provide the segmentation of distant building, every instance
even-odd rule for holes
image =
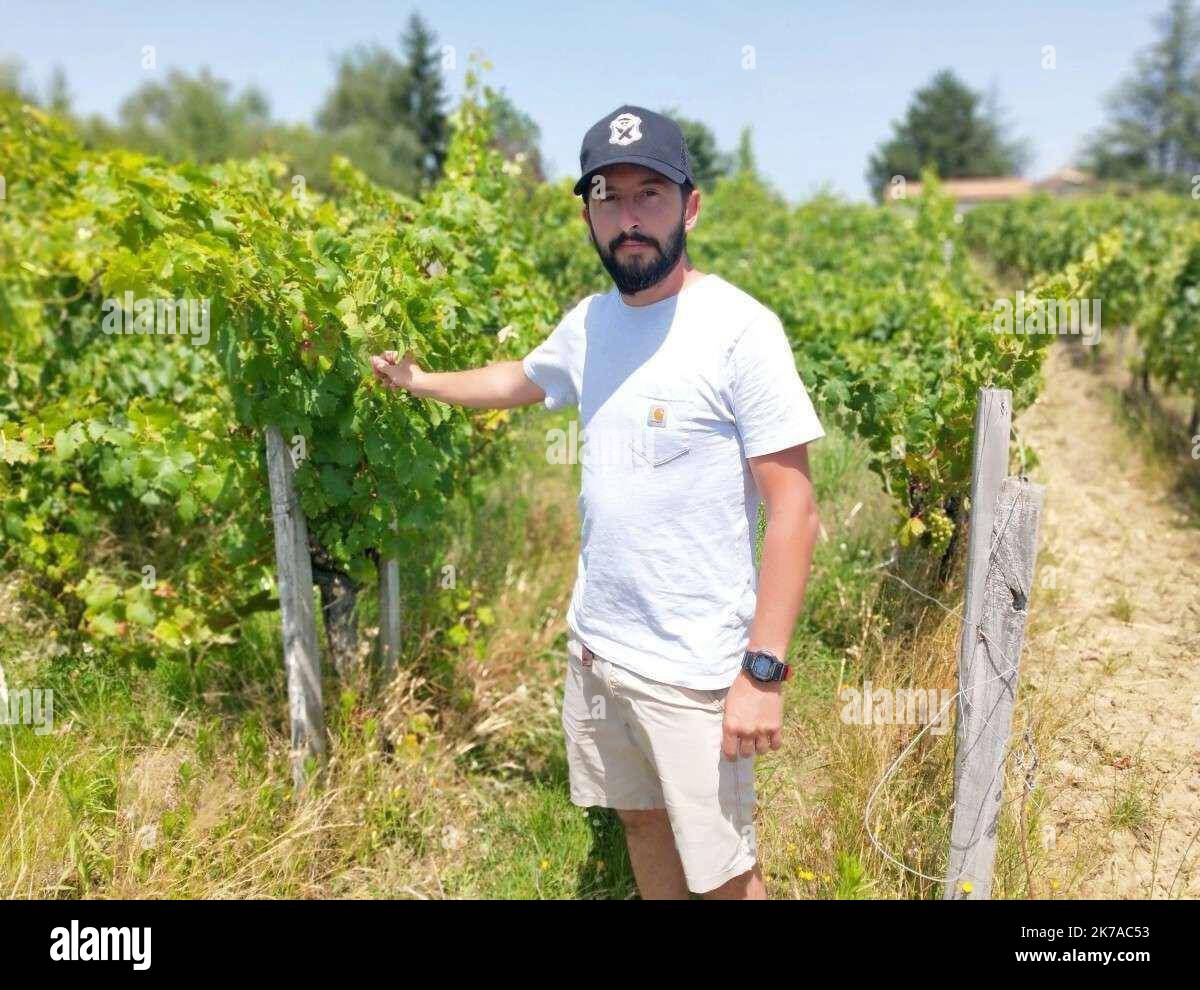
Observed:
[[[941,182],[942,189],[955,203],[957,213],[964,213],[981,203],[1011,200],[1037,192],[1043,192],[1056,197],[1074,195],[1092,190],[1098,184],[1092,176],[1073,168],[1063,168],[1037,183],[1024,178],[1013,176],[946,179]],[[885,205],[898,205],[921,196],[922,182],[909,181],[898,177],[885,187],[883,200]]]
[[[1074,168],[1066,167],[1053,173],[1045,179],[1035,183],[1034,188],[1038,191],[1045,192],[1056,197],[1076,195],[1094,190],[1099,186],[1098,180],[1089,174]]]

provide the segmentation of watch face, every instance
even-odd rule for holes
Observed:
[[[756,656],[753,661],[753,667],[752,672],[757,679],[764,680],[770,677],[772,668],[772,664],[769,658],[762,656]]]

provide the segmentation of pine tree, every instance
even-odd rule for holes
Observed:
[[[405,62],[404,77],[400,87],[400,99],[406,115],[409,128],[417,137],[423,150],[421,170],[424,179],[430,183],[439,176],[446,156],[448,137],[448,122],[444,107],[445,101],[441,64],[442,56],[436,45],[436,38],[418,14],[414,13],[410,18],[407,30],[400,42]]]

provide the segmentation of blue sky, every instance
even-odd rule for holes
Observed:
[[[239,86],[252,83],[265,90],[276,118],[310,121],[333,77],[333,55],[362,41],[394,46],[410,12],[417,9],[457,57],[457,68],[447,73],[448,92],[460,94],[467,52],[481,48],[495,66],[487,81],[509,94],[542,128],[542,147],[553,175],[578,174],[578,144],[589,125],[625,101],[658,110],[670,106],[710,124],[723,148],[733,148],[742,125],[751,124],[760,168],[791,200],[801,199],[824,184],[853,199],[868,197],[863,174],[868,156],[902,114],[913,91],[941,67],[953,67],[975,89],[996,91],[1014,134],[1028,138],[1035,153],[1028,173],[1036,179],[1069,162],[1084,136],[1104,121],[1103,97],[1131,69],[1134,53],[1154,40],[1153,18],[1166,9],[1166,0],[891,2],[645,2],[626,4],[459,0],[416,5],[375,0],[260,2],[0,0],[0,56],[21,58],[33,82],[43,86],[55,64],[65,67],[77,111],[114,115],[123,97],[152,74],[141,67],[143,45],[155,45],[159,75],[174,67],[194,71],[204,66]],[[1045,45],[1055,47],[1056,69],[1041,68]],[[744,68],[746,45],[752,48],[754,68]]]

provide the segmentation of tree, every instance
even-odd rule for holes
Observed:
[[[287,161],[295,174],[303,176],[308,187],[321,192],[329,192],[333,188],[330,173],[332,158],[336,155],[344,156],[374,181],[402,192],[413,193],[419,185],[417,163],[422,152],[414,136],[400,125],[389,135],[382,137],[377,129],[365,123],[347,125],[334,132],[315,130],[304,124],[275,124],[264,136],[262,150],[275,154]]]
[[[318,135],[308,136],[303,155],[314,162],[327,159],[334,149],[348,156],[373,180],[408,193],[416,192],[422,177],[422,162],[425,152],[410,115],[407,72],[405,66],[396,56],[379,46],[357,47],[339,56],[336,80],[317,116]],[[313,165],[316,171],[323,172],[326,167]]]
[[[24,103],[37,103],[36,91],[26,80],[26,72],[24,66],[20,60],[12,58],[0,59],[0,92],[10,92]]]
[[[523,173],[533,181],[543,183],[546,179],[539,144],[541,135],[540,128],[529,115],[518,109],[506,93],[502,91],[493,95],[489,103],[495,130],[494,147],[510,160],[520,154],[524,154]]]
[[[48,89],[47,106],[52,112],[60,116],[68,116],[70,112],[71,99],[66,75],[61,66],[56,66],[52,73]]]
[[[1019,174],[1029,161],[1029,151],[1022,143],[1007,139],[996,106],[985,104],[982,95],[971,90],[949,68],[936,73],[930,83],[915,93],[902,121],[893,122],[893,136],[882,144],[869,159],[866,177],[873,193],[880,199],[888,181],[898,174],[910,180],[918,179],[922,168],[933,165],[942,179]]]
[[[200,164],[253,155],[262,145],[262,135],[270,124],[269,104],[261,92],[251,86],[235,97],[230,82],[215,78],[206,67],[194,76],[172,69],[163,82],[145,82],[122,102],[119,112],[119,129],[91,132],[106,142],[115,139],[124,146],[162,157],[169,161],[191,160]]]
[[[401,39],[401,58],[379,46],[359,46],[338,57],[336,81],[317,116],[317,126],[326,137],[355,147],[365,147],[375,140],[382,148],[367,161],[354,160],[372,179],[413,194],[421,184],[434,181],[439,176],[446,153],[448,130],[440,56],[434,36],[420,17],[414,13]]]
[[[1086,167],[1102,178],[1130,179],[1147,183],[1190,182],[1190,177],[1200,170],[1200,22],[1189,0],[1173,0],[1167,12],[1156,21],[1161,38],[1136,58],[1134,75],[1119,85],[1106,101],[1111,122],[1090,140],[1082,158]]]
[[[745,125],[740,133],[738,147],[735,155],[736,171],[742,173],[757,174],[757,163],[752,144],[752,130],[750,125]]]
[[[409,124],[424,150],[421,166],[424,179],[429,182],[435,181],[440,174],[446,156],[449,132],[441,67],[441,53],[435,49],[436,38],[417,13],[410,17],[407,31],[401,41],[406,63],[406,70],[402,94]]]
[[[336,80],[317,115],[317,124],[322,131],[333,133],[350,126],[369,123],[385,131],[397,126],[407,124],[408,116],[405,100],[404,65],[393,55],[379,45],[365,46],[359,45],[337,57]]]
[[[47,86],[45,100],[39,98],[37,87],[27,81],[27,74],[23,64],[19,59],[5,58],[0,60],[0,90],[12,93],[25,103],[44,107],[52,112],[65,117],[70,111],[70,100],[65,72],[60,65],[53,69]]]
[[[729,173],[732,169],[732,163],[729,156],[719,151],[714,133],[705,123],[682,116],[677,109],[665,109],[660,112],[675,121],[683,132],[696,185],[703,188],[710,188],[718,177]]]
[[[117,124],[96,114],[85,120],[72,115],[70,90],[64,69],[55,66],[41,97],[36,87],[26,82],[26,73],[18,60],[1,60],[0,65],[0,91],[12,92],[25,102],[42,107],[71,121],[84,143],[93,147],[125,147],[162,157],[169,161],[190,160],[201,164],[254,154],[265,146],[265,135],[270,125],[268,103],[263,93],[251,87],[234,97],[231,83],[215,78],[204,68],[195,77],[173,69],[163,82],[146,82],[134,90],[122,103]]]

